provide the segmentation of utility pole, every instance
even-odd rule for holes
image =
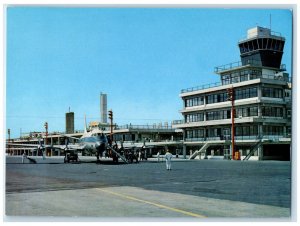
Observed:
[[[111,110],[108,111],[110,122],[110,131],[111,129],[110,135],[110,139],[112,143],[113,139],[113,111]]]
[[[240,156],[238,155],[237,157],[235,154],[235,130],[234,119],[235,115],[234,96],[234,91],[233,87],[227,89],[228,95],[228,100],[232,101],[231,102],[231,115],[232,123],[231,130],[231,134],[232,142],[231,140],[232,146],[232,159],[235,160],[240,160]]]

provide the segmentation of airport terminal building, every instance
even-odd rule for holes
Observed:
[[[183,131],[184,140],[183,145],[183,152],[193,158],[217,158],[234,159],[234,153],[232,153],[232,143],[234,143],[234,151],[238,152],[237,158],[241,160],[266,160],[270,159],[285,160],[290,160],[291,132],[291,84],[289,76],[281,62],[285,42],[285,38],[267,28],[256,27],[248,30],[246,39],[240,41],[238,45],[240,52],[241,61],[221,66],[215,67],[215,73],[220,76],[220,83],[206,86],[200,86],[181,90],[180,96],[183,102],[183,107],[181,111],[183,119],[175,123],[174,127]]]
[[[174,154],[182,154],[184,158],[212,159],[267,160],[291,160],[291,110],[292,104],[290,75],[286,72],[285,65],[281,63],[285,42],[285,38],[267,28],[256,27],[248,30],[246,39],[242,40],[238,43],[241,58],[239,62],[231,63],[221,66],[215,67],[215,73],[220,76],[220,82],[209,85],[198,86],[181,90],[180,97],[183,103],[183,108],[181,112],[183,119],[174,121],[170,124],[164,124],[137,126],[131,124],[122,126],[114,125],[113,132],[115,141],[120,141],[136,145],[146,145],[150,147],[149,154],[156,154],[157,150],[163,152],[167,147]],[[49,134],[35,134],[43,137],[45,144],[60,145],[65,143],[65,133]],[[39,155],[33,148],[6,145],[6,153],[13,155],[21,155],[24,151],[29,155]],[[74,113],[69,111],[66,115],[66,133],[74,137],[81,137],[83,133],[74,131]],[[101,93],[100,100],[101,122],[108,125],[107,120],[107,100],[106,94]],[[14,139],[15,144],[19,143],[38,144],[38,136],[30,136],[25,139]],[[47,151],[47,156],[61,155],[59,150],[51,149]],[[98,123],[89,127],[99,127]],[[109,134],[109,128],[104,133]]]

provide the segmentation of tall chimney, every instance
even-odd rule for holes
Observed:
[[[74,112],[72,112],[68,111],[70,112],[66,113],[66,134],[70,134],[74,133]]]
[[[101,123],[107,123],[107,94],[101,93],[100,94],[100,109]]]

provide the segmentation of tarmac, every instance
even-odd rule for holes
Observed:
[[[157,158],[151,158],[138,164],[114,164],[108,159],[103,159],[101,164],[96,164],[92,158],[87,158],[80,163],[68,164],[60,163],[61,158],[53,157],[47,158],[48,164],[21,164],[21,157],[8,157],[6,159],[6,176],[5,217],[6,221],[35,221],[36,219],[44,221],[59,221],[64,218],[70,221],[165,221],[198,221],[225,220],[252,221],[258,220],[287,221],[291,218],[291,170],[290,162],[267,161],[263,162],[249,161],[188,160],[180,158],[174,158],[171,171],[166,171],[164,161],[157,162]]]

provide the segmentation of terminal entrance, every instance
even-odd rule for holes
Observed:
[[[290,145],[288,144],[266,144],[268,145],[263,145],[263,160],[275,160],[290,161]]]

